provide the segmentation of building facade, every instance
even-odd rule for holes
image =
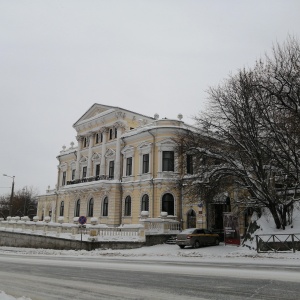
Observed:
[[[182,116],[178,115],[179,119],[159,119],[157,114],[153,118],[120,108],[98,104],[94,104],[73,126],[77,133],[77,147],[72,142],[70,148],[64,147],[57,157],[59,163],[58,168],[57,184],[54,190],[47,190],[46,194],[38,196],[38,215],[41,220],[46,216],[50,216],[52,221],[57,221],[59,217],[63,217],[63,222],[72,223],[75,217],[86,216],[88,224],[92,217],[97,218],[99,223],[114,226],[139,223],[142,215],[151,218],[158,218],[162,212],[170,218],[180,221],[183,228],[201,226],[206,229],[206,209],[205,204],[199,204],[199,199],[185,201],[181,182],[191,165],[191,160],[183,169],[186,157],[179,156],[177,152],[176,136],[180,130],[188,130],[188,126],[181,120]]]

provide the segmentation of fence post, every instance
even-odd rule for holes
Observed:
[[[259,252],[259,248],[258,239],[258,235],[256,235],[256,240],[257,250],[256,248],[257,252],[258,254]]]
[[[294,234],[291,234],[292,240],[293,253],[295,253],[295,247],[296,249],[294,242]]]

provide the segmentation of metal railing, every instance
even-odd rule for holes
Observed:
[[[83,178],[69,181],[67,181],[67,185],[77,184],[82,183],[95,181],[104,180],[113,180],[114,178],[110,176],[104,175],[99,176],[101,175],[97,176],[95,176]]]
[[[296,233],[298,234],[272,234],[256,235],[256,239],[257,251],[258,253],[273,252],[291,252],[300,251],[300,233]]]

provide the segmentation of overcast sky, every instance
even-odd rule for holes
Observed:
[[[192,123],[192,116],[205,109],[207,88],[218,84],[231,73],[242,67],[253,66],[256,60],[271,50],[273,43],[285,41],[288,34],[300,38],[300,0],[279,1],[183,0],[115,0],[0,0],[0,136],[1,140],[0,155],[0,194],[10,193],[12,179],[1,175],[15,176],[15,189],[20,190],[26,186],[33,186],[43,194],[49,185],[54,188],[57,177],[57,156],[63,145],[69,146],[71,141],[75,141],[76,132],[72,126],[94,103],[116,106],[151,116],[157,113],[162,117],[175,118],[182,112],[185,122]]]

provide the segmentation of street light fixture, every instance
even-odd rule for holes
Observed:
[[[10,201],[9,214],[11,217],[12,215],[12,204],[13,200],[14,188],[14,180],[15,176],[10,176],[6,174],[3,174],[3,176],[9,177],[13,179],[11,191]]]

